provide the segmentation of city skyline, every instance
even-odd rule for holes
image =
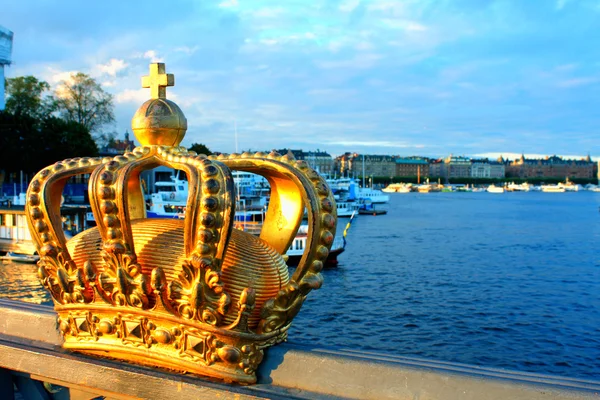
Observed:
[[[204,143],[213,151],[235,152],[236,136],[239,148],[279,148],[326,149],[334,156],[348,151],[372,154],[399,154],[444,157],[451,153],[473,157],[550,156],[600,158],[598,105],[600,52],[593,44],[600,33],[600,5],[591,1],[522,2],[517,0],[484,2],[472,1],[332,1],[297,3],[229,0],[208,4],[180,1],[165,7],[153,2],[133,3],[28,2],[5,1],[0,24],[14,32],[13,65],[6,69],[6,77],[34,75],[55,85],[77,70],[91,75],[115,96],[116,132],[125,132],[136,109],[150,94],[140,87],[140,76],[148,74],[148,62],[166,62],[167,72],[175,74],[177,86],[168,89],[168,97],[178,103],[188,118],[189,131],[183,144]]]

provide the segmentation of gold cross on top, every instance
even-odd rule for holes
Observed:
[[[155,99],[162,98],[166,98],[166,87],[170,86],[174,86],[174,75],[165,73],[165,63],[152,63],[150,66],[150,72],[149,76],[142,76],[142,88],[151,88],[151,98]]]

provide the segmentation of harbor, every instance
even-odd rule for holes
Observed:
[[[307,305],[292,328],[290,342],[368,352],[386,352],[435,360],[592,380],[600,374],[598,364],[600,336],[596,325],[600,315],[598,261],[596,246],[600,237],[598,229],[600,194],[592,192],[567,193],[557,197],[542,192],[516,193],[506,197],[487,193],[440,193],[427,196],[419,193],[391,196],[387,215],[379,217],[358,216],[348,231],[346,251],[339,255],[337,267],[324,270],[324,282],[328,290],[317,291],[307,299]],[[5,263],[0,266],[0,297],[51,305],[50,296],[37,280],[35,265]],[[347,220],[340,219],[337,236],[343,235]],[[377,295],[383,288],[389,296],[383,303]],[[370,327],[370,336],[363,335],[364,326]],[[370,306],[357,308],[356,301]]]
[[[561,0],[545,5],[508,0],[479,4],[451,0],[443,2],[342,1],[278,3],[241,1],[155,3],[141,7],[127,3],[63,4],[10,2],[1,6],[0,31],[0,400],[192,399],[441,400],[589,400],[600,397],[600,168],[595,97],[598,87],[593,41],[599,26],[598,6]]]

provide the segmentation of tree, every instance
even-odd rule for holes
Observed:
[[[194,143],[193,143],[191,147],[187,150],[196,152],[198,154],[212,155],[213,154],[204,144]]]
[[[55,109],[64,120],[76,122],[84,126],[90,132],[97,132],[103,126],[114,121],[113,104],[113,100],[112,95],[104,91],[102,88],[94,79],[83,73],[79,72],[75,74],[72,74],[70,79],[61,83],[55,91],[54,104]]]
[[[23,77],[10,78],[6,79],[5,84],[6,92],[8,97],[6,103],[6,111],[15,115],[25,115],[36,118],[44,117],[49,112],[47,102],[42,99],[42,94],[51,88],[47,82],[39,80],[33,76],[21,76]]]
[[[11,113],[0,111],[0,171],[13,172],[23,171],[27,173],[34,173],[51,164],[69,158],[90,156],[98,156],[98,149],[87,128],[76,122],[63,120],[52,116],[41,120],[25,115],[15,115]]]
[[[96,135],[95,139],[97,144],[102,148],[109,148],[114,146],[117,135],[117,133],[113,131],[111,132],[103,132]]]
[[[40,130],[40,134],[43,138],[41,151],[39,164],[42,164],[36,169],[42,169],[43,167],[65,159],[77,157],[93,157],[98,156],[98,148],[89,131],[86,127],[79,123],[72,121],[66,121],[62,119],[54,117],[49,117],[44,120]]]

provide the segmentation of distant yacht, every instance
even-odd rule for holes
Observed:
[[[356,200],[363,199],[369,199],[373,203],[385,203],[389,202],[389,196],[385,194],[380,190],[367,187],[359,187],[355,179],[351,178],[338,178],[336,179],[326,179],[327,183],[334,194],[338,194],[338,199]]]
[[[383,192],[388,193],[408,193],[412,191],[412,184],[396,183],[392,183],[382,190]]]
[[[542,185],[541,188],[542,192],[555,193],[562,193],[566,192],[566,189],[563,187],[559,185]]]
[[[508,184],[507,189],[509,191],[529,192],[531,189],[531,185],[529,185],[526,181],[525,183],[517,184],[513,182],[513,183]]]
[[[504,187],[500,186],[496,186],[493,184],[489,186],[488,185],[487,192],[492,193],[504,193],[505,191]]]

